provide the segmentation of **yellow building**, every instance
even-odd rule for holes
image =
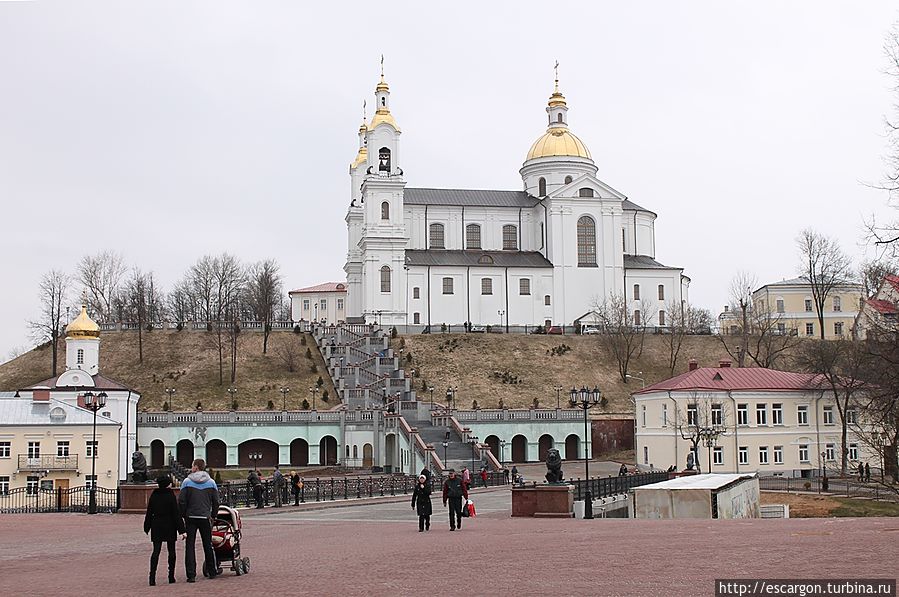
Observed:
[[[29,397],[24,398],[13,395],[0,396],[0,512],[9,505],[3,502],[12,498],[10,491],[26,487],[28,495],[36,496],[49,490],[89,486],[95,481],[99,488],[116,489],[119,478],[119,435],[121,424],[99,414],[96,417],[96,476],[92,477],[94,412],[50,398],[50,390],[35,388]]]

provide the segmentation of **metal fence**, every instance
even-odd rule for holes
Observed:
[[[575,501],[584,500],[584,494],[588,488],[593,499],[611,496],[617,494],[625,493],[632,488],[668,480],[669,474],[663,471],[628,475],[591,478],[587,480],[577,479],[569,479],[568,484],[575,486]]]
[[[843,495],[853,497],[865,497],[877,500],[884,499],[895,501],[899,500],[899,492],[876,482],[863,483],[853,478],[828,478],[826,488],[822,478],[817,477],[812,478],[772,476],[759,478],[760,490],[796,492],[802,491]]]
[[[403,475],[304,479],[298,498],[299,503],[357,499],[386,496],[411,495],[417,481],[417,476]],[[255,501],[250,483],[245,481],[223,483],[219,489],[219,497],[222,504],[234,507],[251,507],[255,505]],[[276,489],[272,480],[266,480],[262,482],[263,488],[263,500],[266,505],[276,504]],[[489,472],[486,482],[487,487],[507,485],[509,481],[502,472]],[[286,504],[294,502],[294,494],[287,476],[281,486],[281,503]],[[432,492],[437,493],[442,491],[444,476],[433,473],[431,477]],[[474,488],[483,487],[483,482],[478,473],[473,473],[471,483]]]
[[[90,488],[86,486],[68,488],[43,489],[35,488],[16,488],[0,495],[0,514],[61,512],[65,513],[80,512],[88,512]],[[120,504],[119,489],[110,489],[97,487],[96,492],[97,512],[110,513],[118,511]]]

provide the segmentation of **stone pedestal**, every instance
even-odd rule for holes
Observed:
[[[513,487],[512,492],[512,517],[569,518],[573,517],[574,487],[569,485],[535,485],[537,486]]]
[[[151,484],[142,484],[138,485],[124,484],[119,486],[121,501],[119,513],[132,514],[145,514],[150,496],[154,490],[159,487],[155,482]],[[177,497],[180,490],[174,487],[174,491]]]

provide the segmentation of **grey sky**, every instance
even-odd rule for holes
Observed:
[[[807,226],[836,237],[860,261],[863,218],[873,213],[892,218],[885,194],[859,184],[882,176],[884,144],[882,120],[893,100],[882,54],[883,37],[899,15],[893,2],[497,2],[457,3],[143,2],[0,2],[0,275],[4,290],[0,296],[0,362],[12,348],[28,344],[26,320],[35,316],[37,283],[50,267],[72,271],[81,255],[108,248],[120,251],[130,263],[155,271],[166,289],[202,254],[229,251],[247,261],[277,257],[290,288],[341,279],[346,247],[344,216],[349,197],[348,164],[355,155],[362,100],[371,98],[384,52],[393,112],[402,129],[402,165],[410,186],[519,189],[518,171],[531,143],[543,132],[554,61],[560,60],[561,87],[569,102],[571,129],[589,146],[604,181],[657,214],[657,251],[661,262],[684,267],[693,280],[691,299],[716,313],[725,302],[728,282],[736,269],[752,270],[762,283],[796,275],[795,235]]]

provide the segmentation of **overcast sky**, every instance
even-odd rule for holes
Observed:
[[[121,252],[129,263],[154,271],[167,289],[201,255],[228,251],[247,261],[278,258],[289,289],[342,278],[346,247],[345,211],[349,200],[348,165],[355,155],[363,98],[371,100],[383,52],[394,114],[403,131],[402,166],[410,186],[521,189],[519,170],[531,143],[544,131],[546,104],[557,59],[572,130],[589,146],[602,180],[656,214],[657,259],[683,268],[692,279],[691,302],[719,312],[735,270],[753,270],[762,284],[797,275],[796,236],[806,226],[836,237],[858,262],[864,257],[863,221],[873,213],[892,218],[885,194],[861,184],[882,177],[884,148],[883,121],[894,99],[882,49],[884,36],[899,16],[894,2],[462,2],[94,2],[0,1],[0,278],[0,360],[29,341],[26,320],[36,317],[38,279],[51,267],[72,271],[81,256],[107,248]]]

